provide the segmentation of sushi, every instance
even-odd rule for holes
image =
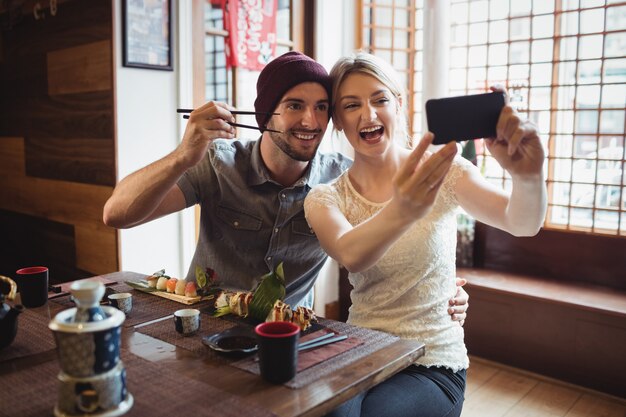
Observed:
[[[167,281],[166,288],[167,292],[170,293],[175,293],[176,286],[178,281],[179,280],[175,278],[171,278]]]
[[[159,277],[156,285],[156,289],[159,290],[166,290],[167,287],[168,277],[162,276],[163,277]]]
[[[153,275],[146,278],[148,285],[149,288],[156,288],[157,284],[158,281],[160,277],[155,275]]]
[[[185,295],[186,281],[183,279],[181,279],[177,281],[175,288],[175,294],[178,295]]]
[[[193,282],[187,282],[184,289],[184,295],[188,297],[196,297],[197,295],[197,288],[195,283]]]

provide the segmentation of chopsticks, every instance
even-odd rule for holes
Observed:
[[[262,132],[266,131],[278,133],[284,133],[280,131],[267,128],[263,128],[256,126],[242,124],[231,122],[226,122],[230,125],[236,127],[248,128],[250,129],[259,130]],[[235,110],[230,112],[233,114],[250,115],[262,114],[269,115],[280,115],[280,113],[265,112],[245,111],[241,111]],[[179,108],[176,113],[189,113],[195,110],[193,109],[189,109]],[[189,119],[189,115],[187,114],[183,115],[183,119]]]
[[[252,115],[261,114],[276,115],[280,115],[280,113],[266,112],[246,111],[234,110],[230,112],[232,113],[230,114],[241,115]],[[177,113],[190,113],[196,109],[189,109],[179,108],[178,110],[177,108]]]
[[[301,351],[321,346],[341,341],[347,339],[347,335],[337,335],[334,333],[328,333],[324,335],[306,342],[301,343],[298,347],[298,351]]]

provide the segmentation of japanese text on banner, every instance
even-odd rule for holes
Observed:
[[[276,26],[277,0],[223,0],[224,28],[229,34],[226,40],[226,59],[228,67],[238,67],[253,70],[261,70],[275,56],[276,46]]]

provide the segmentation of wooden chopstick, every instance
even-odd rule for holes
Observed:
[[[246,111],[233,110],[232,112],[231,110],[231,114],[240,115],[250,115],[263,114],[280,115],[280,113],[266,112]],[[178,110],[177,108],[177,113],[190,113],[196,109],[189,109],[179,108]]]
[[[266,131],[278,133],[284,133],[281,131],[275,130],[267,128],[261,128],[257,126],[248,125],[230,122],[226,122],[230,125],[235,127],[239,127],[252,129],[261,131],[262,132]],[[185,119],[189,119],[189,115],[184,115],[183,118]]]

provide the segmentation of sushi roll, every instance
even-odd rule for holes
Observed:
[[[185,293],[186,281],[183,279],[181,279],[177,281],[175,288],[175,294],[178,295],[185,295]]]
[[[195,282],[187,282],[185,286],[184,293],[185,296],[190,297],[196,297],[197,295],[197,288]]]
[[[170,293],[175,293],[175,291],[178,279],[174,278],[170,278],[167,282],[166,287],[167,292]]]
[[[165,291],[167,287],[168,277],[166,277],[162,276],[164,277],[159,277],[156,285],[156,289],[159,290]]]

